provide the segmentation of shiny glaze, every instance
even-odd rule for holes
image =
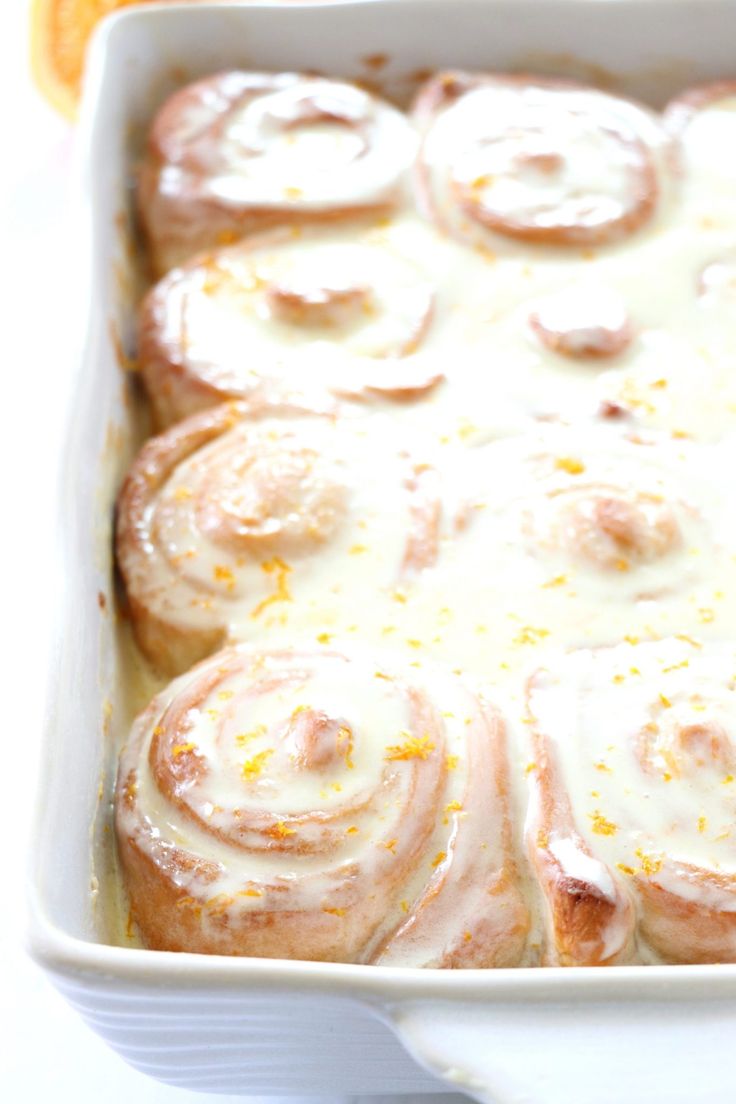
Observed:
[[[516,884],[533,918],[519,962],[571,964],[735,959],[731,886],[736,869],[727,830],[733,724],[728,673],[736,614],[736,493],[728,477],[736,460],[733,299],[736,244],[732,173],[720,152],[736,129],[732,87],[686,96],[660,119],[636,106],[572,86],[456,76],[431,81],[419,98],[414,120],[424,138],[417,179],[425,220],[407,208],[389,218],[250,241],[193,260],[153,291],[144,315],[151,364],[170,390],[158,413],[163,422],[237,394],[246,401],[205,409],[147,445],[121,498],[119,552],[140,640],[153,660],[174,673],[227,641],[265,649],[370,650],[443,686],[451,670],[481,689],[508,738],[510,829]],[[613,189],[619,215],[569,235],[529,233],[529,222],[498,226],[497,196],[475,196],[484,216],[468,219],[468,195],[442,184],[443,133],[477,153],[478,101],[506,103],[523,150],[529,118],[573,116],[576,156],[628,143],[616,174],[583,178],[587,195]],[[420,964],[471,965],[420,929],[446,934],[447,910],[434,901],[426,868],[416,887],[416,919],[405,929],[395,902],[364,944],[345,942],[344,956]],[[414,281],[425,305],[408,316],[396,289]],[[386,380],[426,380],[412,391],[369,385],[377,366]],[[567,188],[582,170],[574,157],[568,166],[536,164],[535,173],[563,172]],[[413,275],[382,298],[382,273],[397,273],[396,260]],[[179,410],[170,402],[175,377],[194,381]],[[231,354],[241,344],[258,355],[244,372]],[[196,650],[173,654],[171,624]],[[468,901],[479,885],[466,855]],[[508,135],[490,137],[509,161]],[[364,321],[369,298],[383,309]],[[696,702],[706,721],[683,715]]]
[[[311,75],[223,72],[186,87],[168,99],[153,122],[146,158],[139,174],[138,201],[156,269],[163,273],[201,248],[213,246],[269,225],[347,217],[363,212],[390,209],[402,197],[403,179],[416,151],[416,136],[404,116],[392,106],[352,85]]]

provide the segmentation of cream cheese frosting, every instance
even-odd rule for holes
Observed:
[[[151,291],[143,316],[143,371],[166,432],[144,447],[122,494],[117,548],[140,642],[159,667],[177,674],[223,645],[227,649],[164,689],[134,730],[121,770],[118,830],[170,874],[186,916],[198,908],[213,949],[228,949],[225,930],[245,921],[251,953],[306,953],[290,930],[280,951],[261,931],[263,885],[279,878],[318,921],[311,957],[325,957],[331,939],[344,959],[414,965],[474,965],[734,960],[736,954],[733,839],[736,580],[734,301],[736,242],[732,171],[723,152],[736,131],[733,87],[683,97],[662,116],[602,93],[554,82],[452,75],[435,77],[421,93],[411,123],[422,140],[415,179],[419,210],[405,197],[392,213],[328,225],[281,228],[190,260]],[[290,84],[233,124],[232,135],[277,133],[285,159],[281,113],[301,112],[298,89]],[[426,739],[407,759],[421,773],[445,756],[415,811],[409,778],[386,775],[386,748]],[[335,809],[361,801],[367,786],[377,793],[339,842],[326,875],[317,846]],[[371,887],[390,879],[383,911],[358,908],[340,880],[352,863]],[[415,731],[394,685],[413,685],[439,714]],[[495,894],[507,910],[507,926],[490,914],[476,931],[467,917]],[[337,125],[324,116],[302,137],[307,160]],[[395,828],[409,849],[395,868],[379,849]],[[169,739],[172,711],[195,690],[201,699]],[[260,662],[292,672],[257,694]],[[266,846],[236,824],[246,802]],[[304,820],[318,810],[326,819],[318,833]],[[207,857],[182,867],[173,851]],[[397,801],[411,807],[407,822],[396,822]],[[482,784],[498,798],[483,810]]]

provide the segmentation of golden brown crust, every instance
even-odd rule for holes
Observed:
[[[137,457],[121,489],[117,503],[116,556],[125,587],[135,639],[150,662],[163,674],[176,675],[224,644],[232,616],[257,618],[276,601],[291,602],[288,580],[293,565],[323,554],[329,541],[339,540],[337,556],[358,555],[373,589],[401,586],[437,561],[443,517],[443,485],[437,469],[414,456],[403,435],[384,443],[384,456],[379,467],[369,440],[359,449],[348,424],[305,406],[252,401],[228,403],[194,415],[147,442]],[[368,555],[365,516],[356,512],[356,492],[369,481],[373,491],[360,508],[378,511],[392,503],[396,514],[396,540]]]
[[[472,237],[471,225],[530,243],[564,246],[605,244],[636,232],[653,217],[659,199],[660,187],[654,155],[628,119],[616,111],[616,104],[625,105],[627,115],[637,112],[651,126],[655,117],[643,107],[569,81],[517,75],[447,72],[433,77],[420,91],[414,104],[414,118],[424,136],[415,176],[419,204],[424,213],[444,229]],[[528,125],[526,143],[523,136],[525,124],[517,122],[509,138],[515,147],[504,154],[512,167],[504,171],[511,180],[525,167],[536,180],[537,200],[528,200],[528,207],[514,212],[485,194],[486,182],[494,182],[501,169],[466,180],[456,177],[455,157],[435,170],[429,163],[427,148],[436,120],[470,93],[481,89],[517,91],[519,98],[531,88],[550,95],[546,106],[549,116],[545,129],[537,123]],[[573,189],[564,200],[546,200],[542,188],[543,179],[561,177],[566,167],[567,149],[545,130],[566,115],[578,119],[591,135],[595,130],[611,152],[617,151],[620,169],[626,180],[625,194],[621,194],[618,214],[608,210],[591,219],[589,207],[597,202],[594,190],[590,193],[588,207]],[[499,141],[505,136],[498,119],[491,117],[483,120],[490,133],[485,136],[481,130],[473,137],[484,139],[487,149],[491,134]],[[579,207],[579,219],[571,217],[569,206]],[[457,209],[453,217],[442,207],[448,204]],[[434,177],[444,171],[448,177],[438,184]],[[570,104],[556,97],[569,92]],[[538,148],[544,138],[545,149]]]
[[[141,649],[152,664],[164,674],[175,675],[210,653],[222,643],[226,632],[224,624],[198,629],[189,624],[182,625],[173,608],[166,618],[153,611],[147,598],[149,578],[146,516],[150,503],[176,467],[194,452],[232,426],[246,411],[244,404],[232,404],[195,416],[161,436],[153,438],[143,447],[127,476],[119,493],[116,510],[116,557],[125,585],[134,634]]]
[[[300,182],[296,168],[285,198],[276,180],[273,187],[256,189],[260,201],[246,190],[240,197],[228,187],[223,195],[210,184],[220,175],[237,178],[241,158],[268,156],[268,143],[280,132],[286,133],[306,124],[325,122],[341,125],[360,136],[366,151],[379,134],[377,118],[394,110],[352,86],[307,75],[223,72],[185,86],[166,100],[154,120],[149,137],[147,158],[139,171],[137,193],[139,211],[157,275],[162,275],[198,252],[274,227],[325,223],[389,211],[397,202],[401,164],[392,178],[391,170],[374,196],[351,197],[349,188],[343,192],[336,173],[333,190],[318,205],[300,201]],[[293,102],[275,109],[275,114],[251,126],[250,140],[231,139],[232,151],[227,150],[227,127],[236,113],[258,105],[261,98],[293,96]],[[386,156],[396,155],[393,142],[387,142]],[[362,107],[349,99],[361,96],[366,103]]]
[[[721,80],[692,87],[671,100],[664,109],[663,117],[665,125],[671,133],[677,137],[681,136],[696,115],[721,100],[736,96],[736,80]]]
[[[156,427],[162,429],[197,412],[231,400],[299,402],[331,409],[339,399],[370,401],[376,397],[411,402],[428,393],[444,379],[443,372],[431,362],[414,359],[411,355],[421,346],[432,324],[435,297],[429,287],[419,296],[413,314],[404,318],[405,335],[385,354],[355,359],[346,347],[341,370],[318,382],[313,379],[308,362],[302,370],[288,371],[289,364],[301,365],[299,349],[287,350],[282,362],[251,348],[245,335],[240,346],[229,351],[230,360],[238,365],[238,371],[222,380],[221,350],[202,333],[196,334],[196,352],[192,354],[188,320],[190,303],[225,288],[237,297],[247,290],[230,270],[261,250],[288,247],[296,240],[284,227],[250,237],[247,242],[199,254],[171,272],[148,291],[142,303],[138,321],[138,358],[141,376],[153,408]],[[284,290],[275,285],[264,288],[264,302],[284,299]],[[320,332],[340,349],[340,326],[322,328]],[[305,307],[298,316],[302,324],[291,329],[308,332],[313,326]],[[371,318],[372,308],[370,303],[362,316]],[[253,304],[243,306],[246,317]],[[210,345],[217,350],[209,357]]]
[[[461,804],[464,816],[469,820],[450,842],[450,860],[440,864],[411,911],[411,915],[386,936],[371,958],[376,963],[390,963],[400,957],[403,947],[431,938],[431,932],[447,927],[448,913],[463,914],[465,920],[452,940],[447,941],[438,956],[426,964],[440,968],[501,968],[517,965],[523,956],[530,928],[529,912],[519,889],[519,871],[514,855],[509,804],[509,787],[505,722],[496,710],[481,702],[480,713],[467,728],[467,763],[465,788]],[[485,851],[484,831],[500,840],[504,859],[500,867],[489,864]],[[489,898],[495,907],[488,908]]]
[[[384,746],[396,731],[376,717],[331,716],[318,707],[300,706],[281,723],[290,688],[299,694],[312,677],[362,677],[373,685],[375,664],[333,652],[257,651],[240,647],[222,650],[157,697],[137,722],[121,758],[116,798],[116,824],[119,852],[134,918],[147,945],[154,949],[329,961],[394,961],[407,945],[420,964],[459,967],[516,965],[524,952],[529,920],[520,892],[511,842],[503,722],[492,709],[476,706],[469,734],[472,750],[457,768],[466,774],[465,797],[447,813],[447,729],[438,705],[425,689],[382,665],[382,694],[404,705],[407,721],[400,745]],[[252,709],[272,701],[274,723],[263,738],[272,746],[255,759],[267,771],[276,764],[268,783],[269,801],[241,780],[237,807],[230,807],[217,787],[224,770],[228,793],[233,793],[232,767],[227,765],[230,728],[246,726]],[[380,936],[379,951],[371,945],[420,869],[427,866],[439,822],[446,824],[447,850],[432,863],[428,881],[398,931]],[[347,790],[327,808],[305,808],[302,796],[290,814],[288,785],[324,787],[337,771]],[[224,698],[235,705],[215,721],[215,745],[200,753],[196,717]],[[470,709],[475,699],[453,682],[453,690]],[[370,767],[351,785],[355,759]],[[168,818],[179,824],[176,844],[169,837]],[[494,808],[483,822],[489,800]]]
[[[567,966],[615,965],[629,960],[632,956],[636,918],[632,901],[618,884],[612,870],[596,859],[576,828],[574,811],[561,779],[549,738],[536,721],[528,698],[535,761],[529,777],[533,791],[532,807],[527,826],[528,853],[544,899],[547,944],[545,954],[546,963]],[[589,868],[597,874],[597,878],[583,876],[580,872]],[[534,689],[534,675],[529,683],[529,693]]]
[[[658,875],[636,877],[636,888],[641,904],[640,927],[643,937],[666,961],[676,963],[715,963],[736,961],[736,910],[725,908],[710,907],[702,901],[689,901],[680,894],[669,891],[661,884]],[[721,875],[685,864],[669,862],[661,868],[664,873],[669,869],[677,880],[690,881],[702,890],[719,893],[723,901],[730,896],[732,905],[736,900],[736,878],[732,875]]]

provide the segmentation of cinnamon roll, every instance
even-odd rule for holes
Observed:
[[[720,198],[721,185],[732,186],[735,177],[731,158],[723,154],[730,147],[736,132],[734,113],[736,109],[736,82],[724,80],[691,88],[670,102],[664,113],[665,124],[678,141],[681,170],[685,176],[707,177],[707,191],[710,195],[703,194],[703,198],[711,202]]]
[[[387,592],[433,563],[437,556],[442,523],[441,489],[438,473],[403,437],[400,442],[392,438],[390,427],[380,437],[380,451],[365,422],[289,408],[248,409],[244,404],[228,404],[192,417],[145,444],[120,491],[117,516],[117,560],[125,584],[135,635],[145,655],[164,673],[175,674],[218,648],[231,631],[241,639],[279,629],[294,617],[303,626],[324,626],[332,606],[344,621],[374,593]]]
[[[566,964],[598,964],[625,960],[636,940],[668,962],[736,962],[736,853],[734,827],[736,808],[736,648],[726,643],[704,643],[685,638],[574,653],[539,670],[530,682],[529,707],[535,745],[528,844],[546,903],[549,959]]]
[[[149,293],[142,307],[139,330],[139,356],[143,379],[161,426],[230,398],[282,395],[329,394],[359,398],[382,396],[398,399],[415,397],[429,391],[443,376],[436,364],[413,354],[421,351],[432,317],[434,298],[433,278],[413,258],[414,244],[425,228],[400,222],[343,230],[282,230],[200,257],[171,273]]]
[[[712,639],[723,635],[736,609],[736,505],[730,481],[713,479],[713,470],[730,471],[734,451],[660,439],[627,438],[615,420],[609,426],[551,427],[513,439],[468,448],[454,456],[444,455],[444,465],[458,465],[444,475],[444,489],[461,486],[465,507],[461,529],[443,539],[437,568],[419,575],[406,613],[422,617],[406,636],[421,638],[426,652],[482,677],[523,683],[531,669],[563,649],[607,646],[624,639],[647,639],[680,631]]]
[[[578,590],[607,603],[615,593],[619,600],[636,601],[688,590],[711,571],[720,545],[729,551],[734,546],[728,520],[730,497],[708,489],[708,471],[714,455],[708,450],[655,438],[628,437],[616,431],[582,427],[575,429],[552,428],[529,436],[483,446],[470,456],[476,470],[471,485],[479,512],[473,524],[528,558],[537,572],[547,577],[563,576]],[[499,487],[499,471],[503,472],[503,488]]]
[[[225,72],[191,84],[171,96],[157,114],[150,133],[147,156],[139,177],[139,206],[156,270],[161,274],[200,251],[276,224],[341,218],[390,209],[401,199],[403,176],[414,158],[417,140],[409,120],[395,108],[351,84],[307,75]]]
[[[133,914],[147,946],[167,950],[301,959],[456,967],[515,965],[523,954],[528,924],[510,841],[504,726],[500,716],[452,676],[435,671],[430,683],[396,670],[380,656],[239,647],[218,653],[162,691],[137,721],[120,761],[116,801],[117,840]]]
[[[490,247],[498,246],[499,237],[565,247],[605,244],[633,234],[653,218],[660,195],[663,151],[667,142],[654,114],[636,104],[593,89],[560,80],[453,72],[446,72],[433,77],[419,93],[414,114],[423,138],[416,176],[419,200],[424,212],[446,231]]]
[[[543,297],[530,314],[529,323],[533,332],[545,347],[558,355],[576,360],[593,359],[598,360],[616,357],[628,348],[633,338],[633,330],[627,309],[621,297],[611,290],[603,288],[575,286]]]

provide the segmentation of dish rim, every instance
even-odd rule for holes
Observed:
[[[161,951],[92,942],[68,933],[50,919],[44,900],[39,858],[42,853],[44,796],[54,789],[52,757],[44,753],[50,750],[57,722],[56,707],[65,690],[59,668],[49,681],[30,842],[27,948],[34,961],[58,977],[114,980],[132,988],[155,983],[165,997],[166,990],[212,988],[220,994],[258,988],[355,998],[384,1006],[413,999],[473,1003],[492,1001],[540,1002],[621,1000],[643,1002],[667,1000],[711,1000],[736,996],[736,964],[521,968],[449,970],[267,959]],[[86,177],[92,157],[107,56],[120,26],[145,22],[153,16],[175,19],[194,10],[185,3],[156,3],[122,10],[105,18],[93,36],[78,127],[72,180],[84,211],[74,212],[84,219],[82,241],[88,242],[95,213],[88,199]],[[69,476],[76,463],[71,421],[67,417],[64,458],[58,472],[57,548],[62,569],[72,541],[65,524],[73,498]],[[85,317],[83,351],[69,378],[70,394],[84,377],[96,307],[90,298]],[[217,0],[198,12],[271,10],[285,15],[284,3],[274,0],[240,4]],[[319,0],[298,5],[301,14],[326,7],[357,8],[369,4],[391,6],[396,0]],[[58,653],[72,603],[64,598],[54,612],[50,656]],[[465,4],[535,9],[543,0],[463,0]],[[607,0],[619,7],[692,4],[693,0]],[[552,0],[558,8],[603,5],[606,0]],[[697,0],[700,7],[727,8],[736,0]],[[448,0],[420,0],[423,7],[446,8]]]

